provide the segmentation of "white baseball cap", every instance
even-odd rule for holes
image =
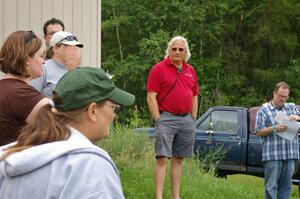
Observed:
[[[72,45],[76,46],[80,48],[83,48],[84,45],[82,43],[78,42],[77,37],[68,32],[64,31],[59,31],[54,34],[53,35],[50,41],[49,46],[50,47],[51,47],[55,46],[59,44]]]

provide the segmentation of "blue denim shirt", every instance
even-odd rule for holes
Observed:
[[[299,159],[299,150],[298,139],[297,135],[293,142],[292,142],[279,136],[275,133],[271,133],[269,135],[261,137],[262,147],[262,161],[275,160]],[[294,103],[285,103],[281,109],[274,107],[270,101],[268,104],[261,107],[256,116],[256,132],[260,131],[263,129],[277,124],[274,119],[277,114],[281,111],[285,112],[288,116],[293,114],[296,115],[300,115],[300,113],[296,107]]]

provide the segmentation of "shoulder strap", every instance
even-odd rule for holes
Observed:
[[[173,89],[175,86],[177,82],[178,78],[178,76],[179,76],[181,72],[181,68],[178,68],[177,75],[175,80],[170,88],[165,95],[161,98],[160,102],[163,102],[165,99]]]

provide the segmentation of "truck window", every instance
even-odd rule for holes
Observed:
[[[237,132],[238,128],[238,116],[236,111],[214,111],[204,119],[200,125],[198,125],[197,129],[206,131],[209,130],[215,131],[230,132]]]

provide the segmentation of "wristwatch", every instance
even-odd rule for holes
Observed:
[[[273,132],[274,133],[276,133],[277,132],[276,125],[274,125],[272,126]]]

